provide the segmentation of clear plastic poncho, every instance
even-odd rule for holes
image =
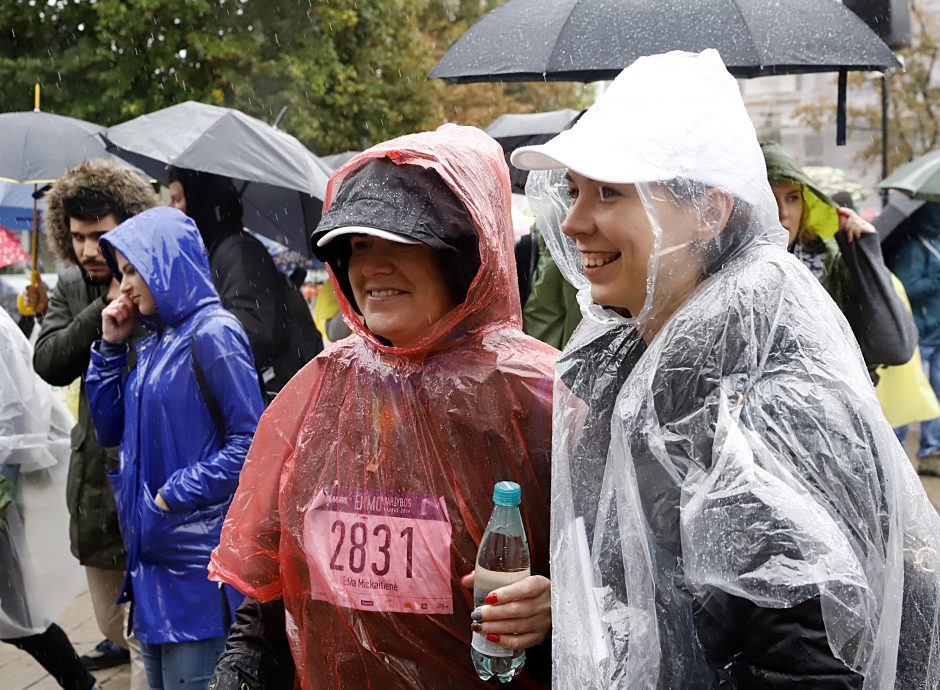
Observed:
[[[15,485],[14,501],[6,510],[5,520],[0,527],[0,640],[43,633],[83,587],[82,571],[69,549],[69,517],[65,500],[65,487],[70,455],[70,431],[75,423],[65,404],[32,370],[32,348],[8,313],[0,308],[0,474]]]
[[[502,479],[522,485],[522,512],[531,551],[533,574],[548,575],[548,506],[552,372],[557,351],[523,334],[513,252],[508,171],[498,144],[476,128],[445,125],[436,131],[410,135],[373,147],[351,160],[332,176],[324,208],[331,204],[345,177],[373,157],[434,169],[471,213],[479,240],[480,267],[463,302],[433,324],[413,347],[391,347],[366,328],[333,276],[333,286],[353,335],[333,344],[299,372],[280,393],[261,419],[210,567],[210,576],[262,601],[283,598],[298,681],[303,689],[485,688],[470,660],[472,593],[460,585],[460,578],[474,569],[476,552],[491,513],[493,484]],[[532,681],[525,672],[516,684],[531,688]]]
[[[817,280],[787,252],[757,141],[734,82],[714,51],[643,58],[623,72],[573,129],[513,164],[543,169],[530,174],[526,193],[557,264],[579,291],[584,318],[558,361],[554,399],[552,505],[553,683],[560,688],[715,688],[723,674],[708,661],[703,636],[721,634],[722,612],[711,607],[729,595],[768,608],[789,608],[818,596],[829,645],[836,656],[865,677],[865,688],[936,687],[940,680],[940,543],[940,522],[881,410],[849,326]],[[560,164],[594,179],[635,184],[638,198],[629,209],[642,212],[653,236],[643,309],[634,315],[594,304],[576,243],[560,230],[572,203]],[[715,187],[733,195],[734,209],[726,221],[716,212]],[[645,233],[644,223],[622,214],[621,233]],[[591,250],[591,234],[576,239]]]

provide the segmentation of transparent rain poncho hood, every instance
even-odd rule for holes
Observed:
[[[476,128],[445,125],[436,131],[406,136],[371,148],[349,161],[330,178],[325,207],[330,211],[346,178],[374,157],[435,171],[470,213],[478,238],[479,268],[464,301],[438,320],[411,346],[395,348],[365,326],[334,274],[333,285],[352,335],[333,344],[297,374],[264,414],[254,439],[209,574],[262,601],[283,597],[298,680],[303,688],[485,688],[472,668],[469,649],[472,597],[458,579],[473,570],[476,552],[491,511],[493,483],[507,478],[522,485],[522,509],[533,560],[532,573],[548,575],[548,505],[552,370],[557,351],[521,333],[521,313],[514,268],[508,171],[499,145]]]
[[[760,149],[734,81],[714,50],[696,54],[676,53],[640,59],[620,75],[574,127],[544,145],[514,152],[514,166],[532,169],[526,191],[556,263],[578,289],[584,317],[557,365],[553,417],[552,542],[554,684],[558,687],[623,688],[716,687],[724,672],[710,664],[706,639],[732,627],[715,604],[730,597],[771,609],[788,608],[818,597],[829,645],[836,656],[865,676],[865,688],[935,686],[940,680],[938,640],[938,518],[881,411],[857,346],[842,315],[811,274],[787,252]],[[623,210],[617,247],[625,253],[594,277],[603,289],[632,246],[623,239],[652,235],[643,306],[635,314],[594,304],[576,243],[560,231],[571,204],[574,210],[565,227],[585,252],[595,250],[601,221],[588,230],[566,188],[565,168],[597,181],[635,185],[637,198],[596,201]]]

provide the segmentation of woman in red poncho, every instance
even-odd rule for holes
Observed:
[[[333,345],[296,375],[262,417],[211,567],[211,578],[229,583],[259,602],[282,600],[290,646],[301,688],[481,688],[470,659],[472,597],[461,577],[473,569],[476,552],[491,511],[493,482],[510,479],[521,484],[523,517],[531,548],[533,577],[495,591],[496,603],[477,612],[475,628],[508,647],[531,648],[526,670],[514,683],[535,688],[535,675],[550,664],[544,643],[550,628],[548,550],[552,372],[556,351],[523,334],[513,255],[508,172],[499,145],[477,129],[447,125],[436,131],[403,137],[372,148],[348,162],[330,180],[323,219],[311,239],[316,252],[328,265],[352,336]],[[270,609],[245,621],[244,605],[229,646],[227,673],[215,673],[219,689],[235,676],[263,688],[269,631],[284,627]]]

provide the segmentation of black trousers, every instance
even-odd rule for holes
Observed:
[[[66,633],[57,625],[53,623],[44,633],[25,637],[1,640],[30,654],[58,683],[65,690],[90,690],[95,687],[95,679],[82,665]]]

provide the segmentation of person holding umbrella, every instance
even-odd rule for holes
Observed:
[[[75,167],[58,179],[46,198],[45,233],[48,246],[68,268],[60,272],[47,309],[33,301],[37,312],[46,312],[33,355],[34,370],[51,385],[65,386],[80,377],[77,423],[72,432],[72,448],[66,498],[70,516],[71,551],[85,568],[95,618],[104,638],[82,661],[93,671],[128,662],[128,645],[132,665],[131,690],[144,690],[145,680],[137,642],[125,634],[126,607],[115,603],[123,583],[126,555],[112,493],[106,475],[117,462],[117,450],[99,443],[89,407],[84,377],[90,358],[92,344],[101,336],[101,311],[119,295],[118,283],[114,281],[99,249],[98,239],[130,217],[160,203],[152,188],[132,168],[108,161],[93,158]]]
[[[207,580],[207,567],[263,405],[247,337],[237,319],[223,308],[211,280],[205,247],[193,222],[179,211],[163,207],[148,210],[129,219],[100,240],[103,258],[115,278],[120,278],[120,295],[101,312],[102,338],[94,343],[85,382],[99,442],[106,446],[120,444],[119,466],[108,474],[114,494],[127,553],[127,572],[120,599],[132,602],[131,618],[135,637],[140,641],[149,690],[203,690],[224,644],[228,613],[241,600],[230,587],[220,588]],[[137,365],[126,375],[130,336],[139,321],[148,333],[134,344]]]
[[[300,688],[484,688],[470,659],[471,626],[494,642],[515,649],[531,647],[520,682],[538,688],[549,667],[544,641],[551,625],[547,551],[551,373],[556,351],[521,332],[521,313],[513,262],[508,171],[498,144],[475,128],[446,125],[436,131],[405,136],[376,146],[350,160],[330,178],[324,215],[311,240],[315,253],[328,264],[339,301],[354,334],[332,345],[291,381],[268,409],[257,432],[210,569],[212,579],[230,583],[250,597],[241,610],[211,688],[289,688],[271,654],[272,641],[285,637],[284,610]],[[494,603],[474,610],[468,579],[489,516],[494,482],[512,479],[522,486],[522,510],[532,556],[532,576],[493,592]]]
[[[584,318],[557,362],[553,417],[552,540],[553,683],[560,688],[793,688],[838,689],[935,687],[940,680],[940,522],[881,410],[849,327],[817,280],[788,251],[758,141],[734,80],[714,49],[697,54],[677,52],[642,58],[625,70],[572,129],[543,145],[515,151],[513,165],[531,170],[527,193],[556,260],[579,291]]]

